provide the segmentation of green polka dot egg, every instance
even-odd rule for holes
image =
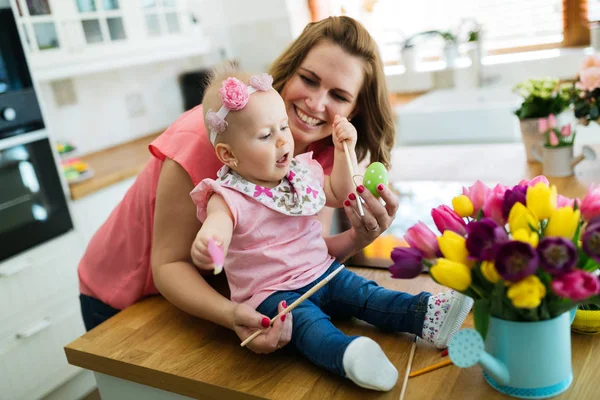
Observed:
[[[363,180],[363,184],[375,197],[380,197],[377,187],[380,183],[387,186],[388,182],[388,173],[385,167],[382,163],[378,162],[374,162],[369,165],[365,172]]]

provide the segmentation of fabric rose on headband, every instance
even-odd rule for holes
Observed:
[[[224,81],[222,86],[219,90],[223,106],[230,110],[239,110],[245,107],[248,102],[249,96],[247,85],[236,78],[230,77]]]
[[[272,76],[266,73],[260,73],[262,74],[252,76],[249,81],[249,85],[253,87],[254,89],[262,91],[266,91],[272,88],[273,78]]]
[[[220,133],[224,132],[228,125],[228,123],[222,118],[217,115],[213,110],[209,110],[206,115],[206,119],[209,126],[210,130],[215,132],[216,133]]]

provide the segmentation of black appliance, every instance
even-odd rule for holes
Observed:
[[[0,262],[17,254],[71,230],[73,226],[59,176],[57,166],[34,89],[14,18],[11,9],[0,8],[0,91]]]

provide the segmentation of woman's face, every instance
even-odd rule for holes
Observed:
[[[289,119],[289,123],[295,142],[295,155],[305,152],[309,144],[322,139],[332,134],[332,124],[336,115],[348,118],[353,113],[364,78],[364,63],[362,59],[349,54],[336,44],[327,41],[323,41],[312,48],[298,68],[285,84],[281,93]]]

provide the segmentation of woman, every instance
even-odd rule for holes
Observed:
[[[215,176],[221,165],[215,155],[203,123],[202,105],[184,114],[149,146],[153,156],[118,206],[91,240],[79,266],[82,311],[87,330],[92,328],[124,308],[145,297],[159,292],[177,307],[188,313],[234,330],[242,341],[258,328],[267,327],[269,319],[248,306],[233,303],[215,290],[199,273],[190,260],[190,249],[200,225],[196,217],[196,209],[189,194],[202,179]],[[394,137],[394,126],[381,63],[376,44],[362,25],[349,17],[332,17],[309,25],[274,64],[270,72],[274,79],[273,86],[282,94],[289,117],[297,155],[310,150],[329,175],[333,163],[332,124],[336,114],[350,119],[359,132],[356,150],[359,163],[369,153],[372,161],[379,161],[389,166]],[[387,187],[380,195],[386,202],[385,207],[366,189],[360,195],[365,201],[365,216],[361,219],[355,211],[356,201],[346,202],[345,211],[353,225],[351,229],[338,235],[325,237],[333,256],[343,261],[369,244],[388,228],[394,218],[398,201]],[[293,319],[292,315],[284,321],[279,320],[247,347],[258,353],[270,352],[289,343]],[[331,223],[332,209],[319,216],[326,233]],[[279,304],[280,312],[285,305]]]

